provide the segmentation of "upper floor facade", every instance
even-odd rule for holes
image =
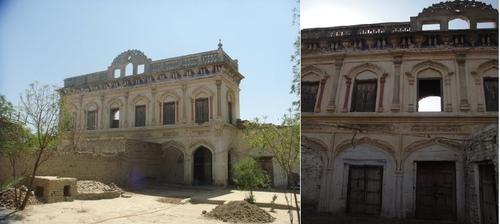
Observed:
[[[436,4],[423,10],[417,17],[411,17],[410,22],[360,25],[339,27],[306,29],[302,31],[302,88],[301,86],[303,116],[326,115],[330,114],[354,116],[428,116],[454,115],[475,116],[498,116],[498,11],[490,6],[480,2],[468,1],[455,1]],[[466,22],[466,26],[459,29],[449,29],[448,23],[458,18]],[[439,30],[423,30],[423,26],[430,23],[439,23]],[[481,28],[484,23],[490,24],[488,28]]]
[[[64,87],[60,91],[68,112],[73,116],[75,128],[90,132],[96,130],[113,130],[117,131],[134,130],[153,128],[170,128],[200,126],[219,124],[234,125],[239,117],[239,83],[244,78],[238,71],[238,63],[227,55],[219,43],[219,48],[212,51],[154,61],[144,55],[141,51],[135,50],[126,51],[117,56],[107,70],[69,78],[64,80]]]

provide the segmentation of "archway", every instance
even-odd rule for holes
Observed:
[[[196,185],[208,185],[212,184],[212,154],[210,150],[205,147],[201,146],[196,149],[196,150],[193,155],[194,161],[193,166],[194,164],[193,175],[193,184]]]

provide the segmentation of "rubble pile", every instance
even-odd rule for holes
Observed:
[[[215,218],[223,221],[224,222],[232,222],[236,223],[240,222],[247,223],[266,223],[273,222],[275,218],[271,216],[268,212],[258,207],[257,205],[251,204],[245,201],[230,201],[232,202],[218,206],[208,213],[205,214],[206,216]]]
[[[77,191],[80,193],[98,193],[103,192],[118,191],[122,192],[124,191],[113,183],[112,182],[109,186],[101,182],[92,180],[78,180],[77,183]]]
[[[11,188],[1,193],[0,194],[0,207],[3,207],[11,209],[15,209],[15,192],[14,188]],[[34,197],[32,193],[28,201],[28,205],[38,204],[42,204],[41,200],[40,202],[36,197]],[[17,189],[17,195],[21,194],[20,200],[22,201],[24,198],[27,188],[23,186],[21,188]]]

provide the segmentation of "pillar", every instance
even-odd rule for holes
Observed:
[[[104,102],[104,95],[101,95],[100,98],[100,107],[99,109],[98,107],[98,113],[99,117],[98,115],[100,121],[99,122],[99,127],[100,125],[99,129],[103,129],[105,128],[104,125],[104,115],[105,111]],[[100,111],[99,110],[100,109]]]
[[[187,95],[187,84],[183,84],[182,87],[182,122],[185,123],[187,122],[187,100],[188,102]]]
[[[467,89],[466,81],[465,68],[465,54],[461,53],[460,53],[456,55],[456,61],[458,65],[458,69],[460,94],[460,110],[462,111],[466,111],[470,110],[470,106],[468,102]]]
[[[383,108],[384,90],[386,77],[389,75],[386,73],[384,73],[380,79],[379,84],[380,82],[380,91],[379,95],[378,110],[376,111],[380,112],[383,112]]]
[[[395,56],[393,59],[394,68],[393,83],[393,96],[391,110],[396,112],[401,110],[400,109],[400,82],[400,77],[402,60],[402,56]]]
[[[222,101],[221,94],[221,85],[222,81],[220,80],[216,80],[217,92],[217,118],[219,118],[220,119],[222,115],[221,108]]]
[[[335,61],[335,70],[333,76],[331,80],[331,92],[329,102],[327,109],[327,111],[331,113],[335,112],[336,108],[336,95],[338,87],[338,81],[340,78],[340,74],[343,63],[343,58],[337,58]]]
[[[346,90],[344,99],[344,103],[342,112],[344,113],[348,112],[348,105],[350,89],[352,81],[352,79],[346,76],[344,76],[346,79]]]

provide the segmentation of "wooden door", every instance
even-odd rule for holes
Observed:
[[[456,205],[455,162],[440,162],[442,161],[434,162],[427,161],[423,162],[417,162],[416,200],[416,219],[437,220],[456,220]]]
[[[479,182],[480,198],[480,202],[481,216],[482,224],[494,224],[498,223],[498,206],[497,197],[495,172],[493,164],[483,164],[479,166]]]
[[[348,190],[347,195],[347,213],[357,215],[373,215],[377,216],[380,215],[382,198],[382,180],[383,166],[350,166],[349,169]]]

